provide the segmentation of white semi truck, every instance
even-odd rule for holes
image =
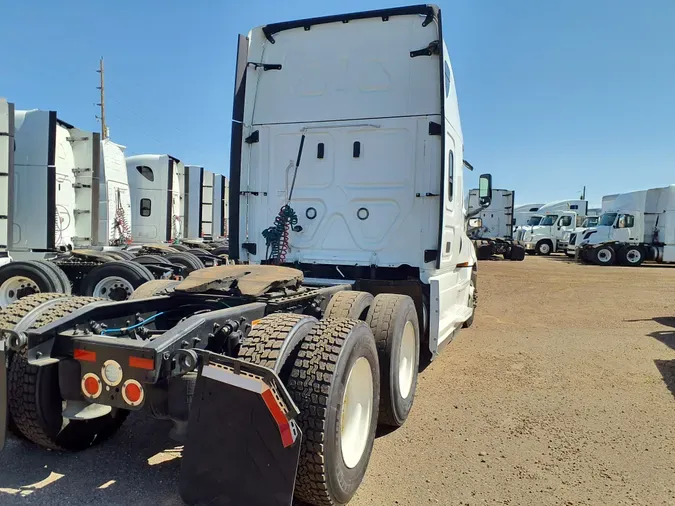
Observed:
[[[360,486],[369,462],[378,425],[396,427],[405,423],[414,403],[420,355],[434,358],[475,316],[477,257],[467,234],[463,198],[463,141],[454,77],[442,30],[441,11],[436,6],[419,5],[271,24],[253,29],[239,44],[232,129],[230,250],[244,265],[219,266],[193,273],[184,281],[155,281],[138,290],[129,301],[114,303],[72,298],[51,303],[47,327],[27,328],[18,307],[0,333],[0,364],[4,364],[6,346],[12,347],[9,375],[0,374],[0,391],[7,389],[8,411],[17,431],[42,446],[64,450],[82,449],[115,433],[130,411],[141,410],[176,423],[173,435],[184,440],[179,489],[187,504],[290,506],[294,499],[315,506],[347,504]],[[53,395],[19,395],[21,385],[29,381]],[[490,177],[480,176],[482,205],[490,204]],[[33,304],[31,316],[45,314],[44,305]],[[138,323],[120,328],[127,319]]]
[[[580,245],[577,251],[581,260],[601,265],[610,265],[639,266],[645,261],[653,261],[661,263],[675,263],[675,185],[662,187],[616,195],[606,211],[602,215],[597,226],[584,232]]]
[[[488,207],[482,206],[480,200],[480,189],[471,189],[467,198],[467,207],[468,215],[475,219],[479,220],[479,226],[469,230],[469,234],[477,250],[478,260],[490,259],[495,255],[501,255],[506,259],[523,261],[525,254],[524,249],[513,242],[514,232],[514,208],[515,190],[493,189],[492,194],[492,201]]]
[[[35,110],[16,110],[5,100],[0,100],[0,114],[3,118],[2,150],[8,149],[0,161],[4,166],[1,172],[0,206],[6,210],[2,221],[3,251],[14,260],[0,268],[0,306],[5,306],[31,293],[48,292],[76,293],[104,297],[128,295],[139,285],[154,278],[151,272],[143,266],[125,262],[134,255],[119,248],[130,240],[130,201],[122,147],[108,140],[101,142],[99,134],[79,129],[59,119],[55,111]]]
[[[529,223],[531,217],[536,216],[540,216],[538,213],[539,209],[546,204],[540,203],[528,203],[515,206],[513,214],[514,218],[514,231],[519,228],[524,226],[528,224],[533,225],[539,223]]]
[[[529,226],[519,230],[516,238],[519,244],[523,246],[528,254],[548,255],[557,251],[565,252],[567,245],[563,239],[565,234],[573,231],[581,225],[588,212],[588,204],[586,200],[566,200],[553,202],[541,207],[539,211],[541,219],[537,225]]]
[[[563,242],[566,243],[565,253],[568,257],[572,258],[576,256],[576,251],[583,239],[584,232],[589,229],[596,227],[603,212],[608,211],[616,198],[617,194],[604,196],[602,199],[602,204],[601,208],[589,208],[588,215],[584,220],[580,227],[577,227],[574,231],[568,232],[566,234],[563,238]]]

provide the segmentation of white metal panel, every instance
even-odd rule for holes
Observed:
[[[76,165],[72,146],[69,140],[71,134],[65,126],[58,124],[56,128],[56,155],[55,159],[56,175],[56,224],[55,243],[56,247],[73,245],[73,237],[76,233],[75,218],[76,194],[74,186],[75,180],[73,169]]]
[[[132,218],[131,199],[128,180],[126,164],[124,156],[124,147],[105,138],[101,143],[101,171],[99,201],[99,225],[98,229],[99,245],[109,245],[123,243],[131,240]],[[119,220],[119,226],[115,225]]]
[[[246,107],[244,123],[249,124],[281,123],[400,116],[417,116],[437,114],[440,108],[438,59],[429,57],[410,58],[410,52],[424,48],[438,39],[438,28],[435,22],[423,27],[424,15],[394,16],[385,22],[380,18],[366,19],[315,25],[308,31],[301,27],[274,34],[275,43],[271,45],[259,27],[250,33],[249,61],[282,64],[282,70],[265,70],[248,66],[246,89],[247,100],[255,100],[255,107]]]
[[[430,216],[435,216],[438,224],[438,197],[426,197],[426,193],[438,193],[438,158],[439,138],[428,134],[429,117],[392,119],[327,125],[305,125],[305,143],[290,204],[297,214],[301,232],[290,232],[290,251],[286,261],[326,263],[348,265],[378,265],[382,266],[419,265],[423,262],[423,249],[436,249],[438,228],[427,225]],[[279,209],[288,201],[302,130],[298,125],[277,125],[260,128],[260,142],[250,146],[251,160],[241,178],[250,184],[243,190],[251,192],[242,197],[240,211],[244,217],[249,209],[248,221],[243,223],[241,230],[250,232],[245,242],[257,242],[258,254],[253,261],[265,260],[266,246],[262,231],[272,225]],[[354,157],[354,145],[360,142],[360,156]],[[420,196],[416,196],[415,187],[427,188]],[[324,157],[319,159],[319,144],[323,144]]]
[[[186,202],[187,215],[186,220],[186,238],[191,239],[197,239],[201,237],[201,219],[200,221],[202,206],[202,180],[204,171],[203,167],[191,165],[193,166],[185,166],[185,184],[186,192],[183,197]]]
[[[173,224],[173,216],[169,216],[169,204],[168,197],[169,165],[170,159],[168,155],[134,155],[126,158],[126,164],[130,190],[132,215],[132,237],[134,242],[142,243],[164,241],[170,238],[169,232]],[[141,216],[141,203],[142,199],[148,199],[151,204],[150,216]],[[152,172],[152,180],[145,177],[139,167],[149,167]]]
[[[212,223],[214,240],[222,235],[223,222],[224,218],[223,215],[223,200],[224,176],[218,174],[214,174],[213,195],[214,193],[213,200],[214,204],[212,207]]]
[[[6,251],[11,244],[12,240],[12,222],[13,216],[11,203],[14,178],[14,104],[7,102],[5,98],[0,98],[0,251]]]
[[[213,239],[214,235],[213,218],[214,196],[214,173],[204,169],[201,193],[202,197],[202,203],[201,214],[202,218],[201,225],[201,231],[204,238],[209,239]]]
[[[514,194],[513,190],[493,189],[492,201],[489,206],[481,211],[476,217],[481,218],[482,222],[478,235],[484,238],[502,238],[511,237],[513,233],[512,223]],[[480,208],[478,189],[472,189],[469,193],[467,209],[469,213]]]
[[[15,171],[13,198],[11,203],[14,215],[12,235],[13,239],[11,249],[48,249],[48,236],[54,237],[55,224],[47,221],[49,203],[55,201],[48,194],[49,181],[50,125],[53,131],[51,136],[55,136],[56,123],[50,124],[50,115],[55,119],[55,114],[49,111],[31,110],[29,111],[15,111],[15,151],[14,155]]]
[[[73,247],[85,248],[94,245],[98,245],[98,232],[99,220],[98,216],[99,204],[101,162],[100,151],[100,134],[75,128],[68,128],[68,141],[73,157],[73,165],[70,169],[70,173],[75,176],[73,184],[75,194],[73,216],[74,233],[71,239]]]

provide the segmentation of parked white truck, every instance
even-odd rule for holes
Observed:
[[[0,100],[0,115],[2,119],[2,149],[8,149],[10,153],[0,152],[0,161],[4,166],[1,172],[0,205],[6,212],[1,222],[3,251],[14,260],[0,268],[0,306],[4,306],[32,293],[47,292],[75,293],[103,297],[119,292],[115,297],[127,296],[139,285],[155,277],[143,266],[123,261],[134,257],[131,253],[117,250],[129,241],[130,202],[122,147],[110,141],[101,141],[98,133],[79,129],[57,118],[56,111],[32,110],[16,110],[5,100]]]
[[[538,216],[540,222],[541,216],[538,210],[546,204],[540,203],[527,203],[515,206],[513,214],[514,218],[514,231],[520,227],[527,225],[531,226],[538,224],[538,220],[536,223],[530,223],[530,219],[534,216]]]
[[[568,232],[566,234],[563,238],[564,243],[566,243],[565,253],[568,257],[572,258],[576,256],[576,251],[583,239],[584,232],[589,229],[596,227],[603,212],[607,212],[613,203],[617,196],[617,194],[604,196],[602,200],[602,208],[589,208],[587,217],[585,218],[580,227],[577,227],[574,231]]]
[[[662,187],[616,195],[613,201],[602,215],[597,226],[584,232],[580,246],[577,250],[579,259],[599,265],[612,265],[639,266],[645,261],[653,261],[661,263],[675,263],[675,185]]]
[[[478,259],[483,260],[489,259],[496,255],[501,255],[506,259],[522,261],[526,255],[522,246],[515,244],[513,240],[514,230],[514,208],[515,190],[493,189],[492,194],[492,201],[488,207],[482,206],[480,200],[480,189],[471,189],[467,197],[467,207],[468,215],[475,219],[479,220],[479,226],[469,229],[468,233],[476,248]]]
[[[463,197],[463,139],[454,77],[443,35],[440,8],[429,5],[412,6],[285,22],[258,27],[240,38],[233,117],[231,161],[231,253],[246,265],[227,265],[194,272],[183,281],[157,281],[140,288],[130,300],[114,303],[75,298],[52,303],[48,326],[26,330],[25,310],[13,313],[20,323],[4,322],[0,335],[0,365],[5,363],[5,350],[11,346],[10,374],[0,371],[0,417],[13,416],[16,429],[37,444],[62,450],[82,449],[115,433],[129,412],[142,409],[159,418],[172,420],[184,444],[179,489],[186,504],[290,506],[294,499],[314,506],[347,505],[362,482],[372,453],[377,426],[401,427],[413,407],[421,354],[433,359],[475,316],[477,269],[476,254],[467,233]],[[491,180],[487,175],[480,177],[481,205],[490,205]],[[23,384],[35,385],[36,395],[20,394]],[[44,304],[30,309],[32,318],[45,314]],[[0,449],[4,439],[4,419],[0,419]]]
[[[519,230],[517,236],[518,244],[522,245],[529,254],[549,255],[557,251],[565,252],[567,245],[563,239],[565,233],[573,231],[582,224],[588,210],[588,204],[586,200],[568,200],[552,202],[539,209],[542,218],[538,225],[530,226]]]

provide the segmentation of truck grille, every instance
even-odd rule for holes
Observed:
[[[570,234],[569,243],[570,245],[574,245],[576,240],[577,234],[578,233],[572,233]]]
[[[523,229],[519,229],[521,230],[516,231],[515,238],[515,240],[520,241],[522,240],[524,234],[524,230]]]

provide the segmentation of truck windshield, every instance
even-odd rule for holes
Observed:
[[[617,213],[605,213],[600,217],[599,221],[599,225],[602,226],[612,226],[617,216]]]
[[[558,217],[558,215],[548,215],[541,221],[540,225],[545,226],[550,226],[554,224]]]
[[[527,222],[528,227],[529,226],[535,226],[539,225],[542,219],[542,217],[540,216],[531,216]]]
[[[582,224],[582,227],[585,228],[595,227],[598,223],[599,218],[597,217],[591,217],[585,219]]]

